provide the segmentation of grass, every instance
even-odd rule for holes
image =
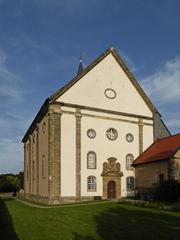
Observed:
[[[154,209],[143,208],[139,207],[126,205],[118,203],[109,203],[109,202],[93,204],[93,205],[66,206],[62,208],[49,208],[45,209],[37,208],[32,208],[14,200],[0,200],[0,239],[5,240],[47,240],[105,240],[128,239],[139,240],[143,239],[152,240],[160,239],[167,240],[180,240],[180,212],[170,212]]]

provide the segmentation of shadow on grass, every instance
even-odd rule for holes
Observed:
[[[82,235],[78,233],[74,233],[74,240],[93,240],[97,239],[110,240],[125,240],[129,239],[138,240],[142,239],[149,240],[161,240],[159,239],[168,240],[180,240],[180,216],[174,215],[170,213],[167,213],[163,211],[143,209],[144,208],[124,207],[120,205],[115,208],[111,207],[107,208],[104,212],[94,218],[96,225],[96,237],[92,236]]]
[[[6,206],[4,201],[0,198],[0,239],[3,240],[18,240],[17,234],[16,233],[14,229],[12,219]],[[7,200],[6,198],[6,201],[11,201],[11,199]]]

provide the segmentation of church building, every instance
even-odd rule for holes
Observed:
[[[62,88],[46,99],[26,133],[22,141],[24,144],[24,190],[26,198],[40,201],[44,201],[53,204],[69,201],[116,198],[134,195],[135,183],[135,171],[131,163],[156,140],[169,136],[170,134],[167,128],[161,119],[161,115],[147,96],[122,59],[114,48],[109,48],[84,69],[81,62],[78,71],[77,76]]]

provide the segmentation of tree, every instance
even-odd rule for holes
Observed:
[[[19,177],[16,175],[10,174],[6,174],[4,175],[0,175],[0,192],[16,192],[20,190],[21,184]]]

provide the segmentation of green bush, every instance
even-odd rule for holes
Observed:
[[[180,182],[179,182],[175,180],[167,180],[163,181],[157,186],[156,191],[156,198],[160,200],[167,201],[171,201],[169,202],[176,201],[179,199],[180,199]]]

